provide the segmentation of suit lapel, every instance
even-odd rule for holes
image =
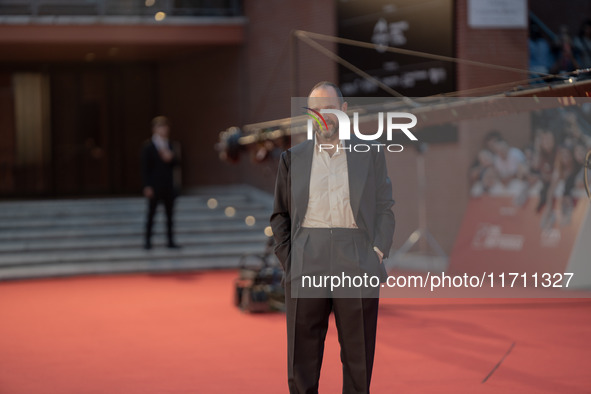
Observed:
[[[292,149],[291,167],[292,195],[292,199],[295,203],[295,216],[296,223],[301,223],[305,215],[308,206],[310,179],[313,155],[314,144],[314,140],[308,140],[297,147],[297,149]]]
[[[357,220],[361,198],[367,178],[368,172],[369,160],[372,156],[370,152],[361,152],[347,151],[347,160],[349,184],[350,203],[353,214]],[[351,140],[346,143],[349,147],[351,144]]]

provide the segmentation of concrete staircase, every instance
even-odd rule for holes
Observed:
[[[153,248],[147,251],[142,248],[146,205],[144,198],[117,198],[0,202],[0,280],[77,275],[137,272],[194,270],[237,267],[242,254],[263,254],[267,238],[263,230],[268,226],[272,203],[272,196],[249,186],[237,186],[200,188],[190,194],[178,197],[175,209],[175,227],[176,241],[183,247],[178,250],[165,248],[164,215],[163,206],[159,206],[154,225]],[[234,216],[228,216],[226,210],[229,206],[235,210]],[[247,216],[252,216],[248,225],[245,220]]]

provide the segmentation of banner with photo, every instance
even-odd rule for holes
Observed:
[[[450,271],[477,273],[483,272],[530,272],[555,274],[576,270],[568,287],[591,287],[591,275],[582,272],[591,260],[591,238],[584,239],[583,230],[590,220],[589,203],[585,190],[585,155],[591,148],[591,103],[585,101],[577,103],[568,98],[552,98],[546,108],[529,111],[530,122],[530,138],[520,146],[509,143],[503,129],[491,129],[485,135],[468,173],[471,198],[468,203],[465,215],[450,258]]]

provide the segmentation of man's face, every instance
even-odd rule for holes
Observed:
[[[317,111],[324,109],[335,109],[343,111],[346,111],[347,107],[347,103],[345,102],[341,105],[340,100],[334,88],[327,86],[323,86],[312,91],[308,99],[308,107]],[[335,140],[338,136],[338,121],[335,115],[331,114],[323,114],[323,116],[326,121],[328,127],[328,131],[321,121],[322,126],[320,127],[317,122],[312,122],[315,133],[326,140]]]
[[[154,126],[153,130],[154,134],[158,135],[159,136],[164,139],[167,139],[169,135],[169,126],[167,125],[156,125],[158,126]]]
[[[506,141],[502,140],[498,140],[494,142],[494,153],[495,153],[502,158],[506,158],[508,153],[508,149],[509,147]]]
[[[555,142],[553,133],[549,132],[550,131],[543,130],[541,136],[541,146],[543,150],[547,152],[551,152],[554,148]]]
[[[481,150],[478,155],[478,159],[481,166],[486,167],[491,166],[493,163],[494,159],[493,155],[490,151],[486,150]]]

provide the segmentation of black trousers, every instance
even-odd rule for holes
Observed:
[[[374,358],[379,300],[379,288],[370,293],[359,291],[357,297],[351,297],[352,293],[337,293],[325,288],[315,289],[311,294],[302,288],[295,292],[293,286],[301,286],[301,275],[312,274],[322,275],[326,273],[337,275],[345,270],[347,275],[362,275],[362,267],[365,259],[377,257],[362,233],[354,229],[302,229],[303,234],[298,234],[299,239],[292,243],[292,264],[286,285],[286,310],[288,345],[288,384],[290,392],[299,394],[318,393],[318,386],[326,336],[330,313],[334,314],[341,351],[341,360],[343,367],[343,393],[369,393]]]
[[[174,211],[174,195],[173,191],[155,191],[153,197],[147,199],[147,213],[145,229],[145,243],[150,246],[152,233],[154,217],[158,204],[162,202],[165,208],[166,220],[166,229],[168,244],[174,244],[174,236],[173,229],[174,221],[173,217]]]

